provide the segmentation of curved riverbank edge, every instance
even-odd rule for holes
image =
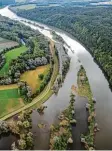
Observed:
[[[53,93],[54,93],[51,89],[55,81],[55,80],[57,77],[59,71],[59,67],[58,63],[59,64],[57,56],[56,56],[54,52],[54,58],[53,56],[54,60],[55,63],[54,64],[52,76],[50,81],[43,91],[42,90],[42,94],[41,92],[36,98],[34,98],[32,102],[17,110],[6,115],[1,118],[0,119],[1,120],[6,120],[19,113],[30,108],[34,107],[36,104],[36,107],[38,107],[46,101],[49,99],[47,98],[50,98]]]
[[[45,26],[49,28],[48,30],[50,31],[50,27],[52,30],[51,31],[55,30],[60,32],[63,33],[64,33],[72,39],[76,41],[82,45],[91,55],[92,56],[94,61],[102,71],[105,77],[108,82],[109,87],[112,92],[112,86],[109,82],[109,77],[106,72],[105,72],[103,68],[98,61],[98,59],[97,61],[92,52],[92,49],[87,47],[84,43],[77,38],[71,33],[70,33],[66,30],[62,30],[64,29],[60,28],[53,26],[49,25],[51,24],[46,24],[42,22],[38,22],[38,21],[32,19],[32,20],[29,21],[36,22],[37,23],[36,26],[38,26],[42,28],[42,27],[45,28],[42,26]],[[12,7],[8,7],[9,10],[16,14],[17,13],[10,8]],[[18,16],[22,18],[22,16],[20,15],[16,15]],[[24,18],[28,20],[30,19],[28,18]],[[65,43],[66,45],[66,42]]]
[[[50,28],[55,30],[56,28],[56,30],[62,32],[60,33],[64,33],[72,39],[74,40],[83,46],[90,54],[93,58],[94,62],[96,63],[103,73],[105,77],[108,82],[109,87],[112,93],[112,86],[109,82],[109,77],[106,72],[105,72],[103,68],[100,64],[96,59],[93,54],[91,49],[89,48],[82,42],[73,35],[73,34],[63,30],[64,29],[56,27],[52,26],[48,25],[50,24],[46,24],[39,22],[38,22],[34,20],[31,20],[36,22],[44,25],[50,27]],[[12,11],[11,8],[10,10]],[[21,15],[20,17],[22,17]],[[66,45],[66,42],[65,43]]]
[[[37,26],[41,27],[42,29],[44,25],[45,26],[52,29],[52,32],[54,28],[54,30],[57,29],[55,30],[62,32],[60,33],[64,33],[74,40],[81,44],[91,55],[92,56],[94,61],[99,67],[102,71],[106,79],[107,79],[110,90],[112,91],[112,86],[109,82],[109,77],[106,72],[105,72],[103,68],[97,60],[95,59],[93,54],[91,48],[89,48],[86,46],[84,46],[86,45],[82,42],[71,33],[69,33],[66,29],[64,32],[62,28],[60,28],[52,26],[49,24],[44,24],[43,22],[39,22],[35,20],[31,20],[29,21],[33,21],[37,23]],[[23,17],[21,15],[17,15],[17,14],[14,10],[13,12],[13,8],[12,10],[10,6],[7,8],[18,16],[21,17]],[[30,19],[26,18],[24,18],[28,20]]]

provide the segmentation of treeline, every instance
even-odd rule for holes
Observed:
[[[17,13],[19,15],[26,18],[31,19],[60,28],[68,32],[78,39],[80,42],[84,44],[86,48],[90,51],[93,56],[107,76],[110,84],[112,87],[112,7],[77,7],[68,6],[64,7],[51,7],[37,8],[30,10],[18,10]]]

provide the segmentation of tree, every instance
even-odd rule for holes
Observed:
[[[0,121],[0,134],[5,133],[7,133],[9,131],[9,127],[7,123],[4,121]]]
[[[25,150],[27,146],[26,145],[26,141],[24,139],[20,139],[19,141],[18,139],[18,148],[21,150]]]
[[[39,74],[38,76],[40,80],[43,80],[44,76],[44,74]]]
[[[29,121],[24,121],[23,124],[24,128],[26,128],[26,129],[30,127],[30,125]]]

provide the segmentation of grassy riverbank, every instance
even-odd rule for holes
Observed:
[[[88,132],[85,136],[83,135],[81,136],[81,140],[82,139],[86,149],[89,150],[89,149],[93,149],[95,148],[94,143],[95,127],[95,116],[94,103],[92,94],[89,83],[88,78],[87,78],[85,69],[81,66],[81,68],[78,73],[78,93],[80,96],[87,97],[88,101],[88,105],[87,103],[89,115],[88,120]]]
[[[92,95],[92,94],[88,79],[86,75],[86,73],[85,69],[81,66],[81,68],[78,73],[78,93],[80,96],[87,97],[88,101],[90,101],[91,103]]]

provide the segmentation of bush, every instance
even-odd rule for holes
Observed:
[[[38,76],[40,80],[43,80],[44,76],[44,74],[39,74]]]

